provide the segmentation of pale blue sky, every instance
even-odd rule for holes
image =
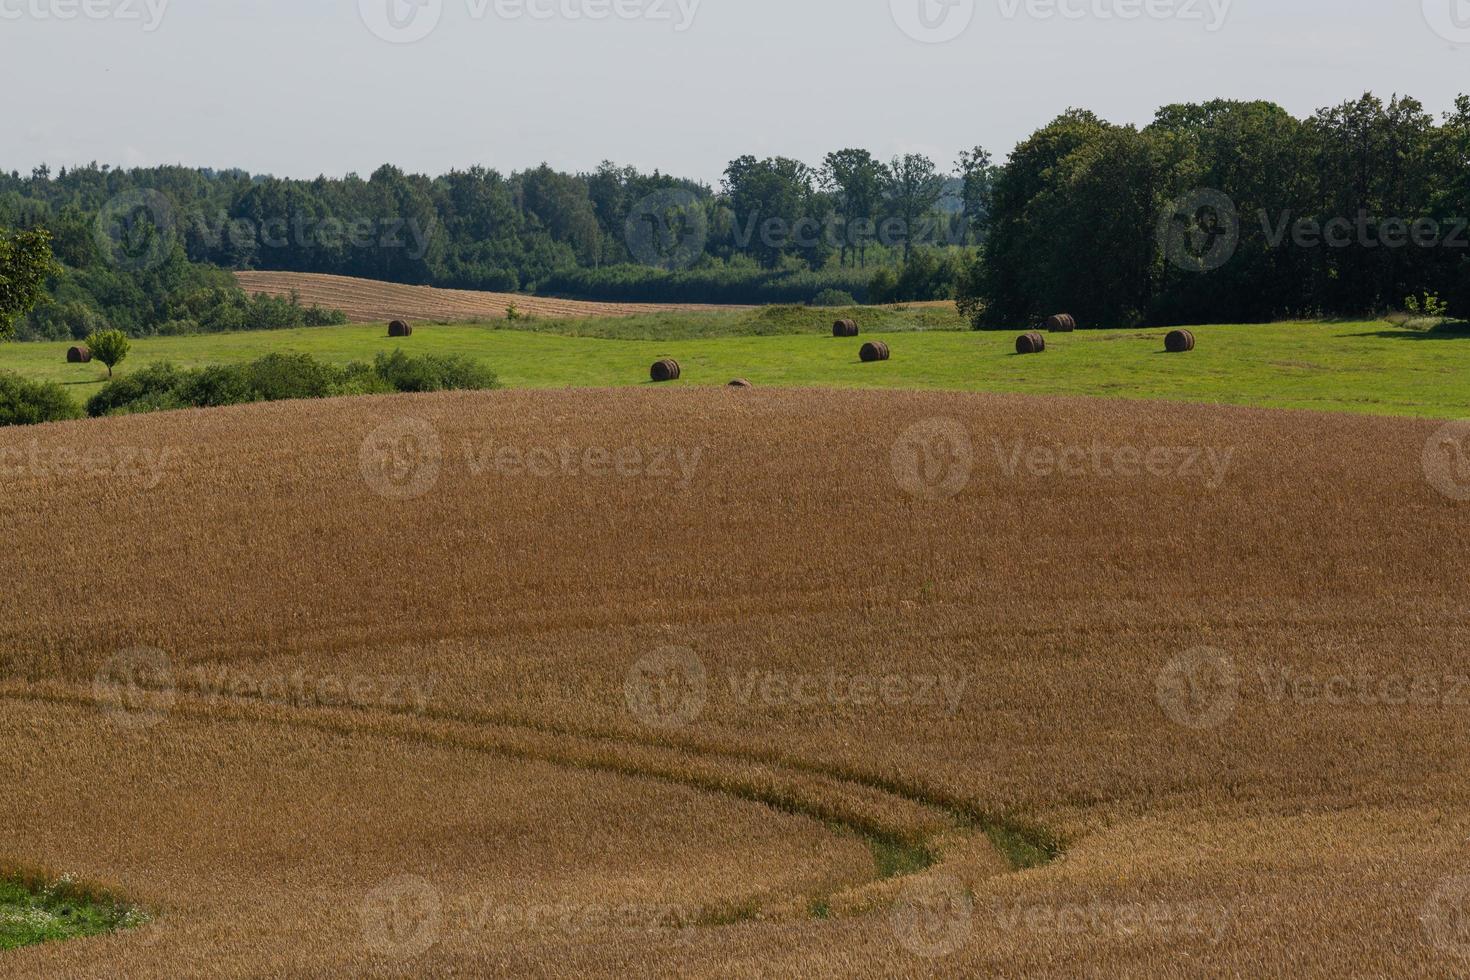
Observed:
[[[717,182],[727,160],[744,153],[790,155],[815,163],[829,149],[858,144],[883,155],[922,149],[947,167],[961,148],[980,142],[999,154],[1069,105],[1086,106],[1117,122],[1146,122],[1159,103],[1220,97],[1272,99],[1298,114],[1372,90],[1413,94],[1438,113],[1470,86],[1470,0],[317,0],[0,0],[0,76],[4,93],[0,167],[27,171],[40,162],[234,166],[292,176],[369,172],[383,161],[431,173],[478,163],[508,171],[545,161],[564,169],[589,169],[605,158]],[[434,26],[413,43],[390,43],[373,32],[403,37]],[[390,3],[406,33],[393,35]]]

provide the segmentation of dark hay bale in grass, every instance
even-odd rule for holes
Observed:
[[[651,378],[653,382],[662,383],[677,380],[681,377],[681,368],[678,362],[671,358],[665,358],[654,363],[651,369]]]
[[[1046,322],[1046,328],[1051,332],[1072,332],[1076,330],[1076,321],[1071,315],[1063,314],[1058,314],[1049,318]]]
[[[1195,347],[1195,338],[1191,331],[1184,329],[1180,329],[1169,332],[1165,340],[1166,351],[1170,353],[1181,353],[1193,351]]]
[[[747,389],[754,387],[747,379],[735,379],[728,383],[728,387]]]
[[[400,320],[395,320],[389,324],[389,338],[408,337],[412,335],[413,329],[407,322]]]
[[[79,345],[68,348],[66,359],[68,363],[90,363],[92,356],[88,347]]]
[[[860,358],[865,363],[869,363],[890,360],[890,351],[888,345],[883,341],[866,342],[860,350]]]
[[[1038,332],[1033,331],[1021,335],[1016,342],[1016,352],[1023,355],[1040,353],[1045,351],[1046,344],[1044,336]]]
[[[849,319],[839,319],[834,322],[833,327],[833,337],[844,338],[857,337],[859,334],[859,329],[855,320]]]

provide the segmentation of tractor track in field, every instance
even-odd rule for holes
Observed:
[[[192,720],[308,730],[345,737],[362,736],[393,739],[682,786],[820,821],[834,830],[864,838],[878,855],[880,847],[901,855],[901,869],[886,876],[876,865],[873,877],[826,894],[768,896],[734,904],[737,917],[777,920],[805,917],[818,907],[826,914],[858,914],[891,904],[901,879],[918,874],[958,871],[969,887],[986,877],[1021,867],[1000,848],[996,833],[1053,856],[1059,851],[1041,832],[1008,824],[977,812],[966,803],[937,796],[916,786],[788,757],[776,751],[754,752],[611,732],[579,731],[486,713],[295,705],[259,697],[217,694],[180,687],[168,691],[170,703],[145,722],[151,726],[175,715]],[[100,710],[104,705],[96,693],[65,684],[41,682],[0,686],[0,700]],[[700,921],[708,925],[731,922],[731,907],[705,909]]]

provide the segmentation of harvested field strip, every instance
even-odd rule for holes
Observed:
[[[464,717],[422,716],[404,711],[289,707],[253,698],[202,696],[183,688],[170,711],[201,720],[307,728],[332,734],[400,739],[679,784],[805,816],[868,839],[875,852],[875,881],[852,882],[831,895],[784,897],[759,907],[759,918],[801,917],[817,904],[837,913],[866,911],[884,899],[886,879],[940,868],[972,882],[1006,871],[1005,856],[1042,850],[1013,827],[976,827],[968,814],[893,790],[821,771],[821,767],[788,765],[715,752],[692,755],[678,747],[545,730],[547,726],[524,726]],[[46,684],[30,687],[0,686],[0,698],[95,708],[95,697],[60,685]],[[723,910],[709,910],[710,921],[721,925],[728,921]],[[1003,851],[991,845],[998,840],[1009,844]],[[982,831],[986,836],[975,840],[971,831]]]
[[[510,305],[524,315],[546,318],[569,318],[599,316],[630,316],[647,313],[741,309],[746,307],[699,304],[612,303],[558,299],[511,293],[500,293],[408,285],[322,274],[269,272],[238,272],[235,277],[246,293],[288,296],[296,292],[302,303],[341,310],[357,323],[393,320],[466,321],[506,318]]]

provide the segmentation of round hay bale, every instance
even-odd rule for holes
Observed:
[[[753,386],[747,379],[735,379],[729,382],[727,387],[746,389],[752,388]]]
[[[1056,332],[1061,333],[1068,332],[1072,332],[1076,330],[1076,321],[1071,315],[1065,314],[1058,314],[1049,318],[1046,322],[1046,328],[1051,332]]]
[[[663,383],[678,380],[681,375],[681,368],[678,362],[671,358],[664,358],[654,363],[651,369],[651,381],[658,383]]]
[[[884,361],[890,360],[890,350],[886,342],[875,341],[864,344],[860,351],[860,358],[865,363]]]
[[[1195,338],[1192,332],[1186,329],[1178,329],[1167,334],[1165,341],[1166,351],[1170,353],[1181,353],[1193,351],[1195,347]]]
[[[92,358],[89,348],[83,345],[73,346],[68,349],[66,359],[68,363],[89,363]]]
[[[1040,332],[1032,331],[1021,335],[1016,341],[1016,350],[1018,354],[1025,355],[1045,352],[1046,344],[1044,336]]]
[[[859,334],[859,329],[855,320],[849,319],[839,319],[834,322],[833,327],[833,337],[844,338],[857,337]]]
[[[408,337],[412,335],[413,329],[408,323],[402,320],[394,320],[389,325],[389,337],[393,338],[404,337]]]

